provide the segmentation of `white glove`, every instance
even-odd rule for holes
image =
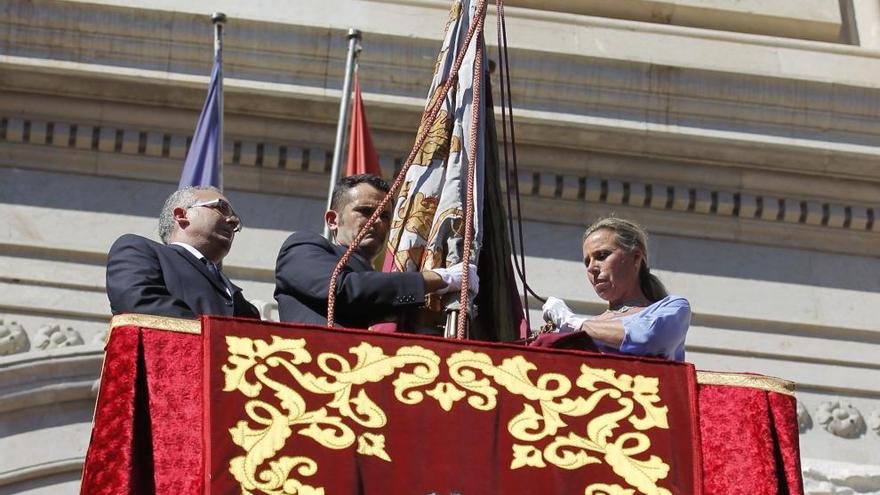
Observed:
[[[451,292],[460,290],[463,277],[462,262],[447,268],[436,268],[431,270],[439,275],[447,286],[435,292],[437,294],[445,294]],[[472,264],[468,264],[468,284],[469,292],[476,294],[479,288],[479,278],[477,274],[477,267]]]
[[[567,332],[580,331],[584,322],[590,319],[589,317],[580,316],[575,314],[566,304],[563,300],[550,296],[542,307],[544,319],[553,323],[556,328],[563,333]]]

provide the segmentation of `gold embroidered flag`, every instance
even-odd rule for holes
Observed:
[[[463,260],[468,167],[474,167],[473,206],[473,234],[469,260],[480,267],[480,279],[493,281],[480,287],[478,318],[471,330],[471,337],[486,340],[513,340],[520,337],[524,326],[524,316],[515,285],[511,263],[506,218],[502,209],[496,142],[482,26],[485,15],[485,0],[463,0],[453,2],[428,95],[419,136],[427,130],[427,138],[420,147],[407,173],[397,199],[385,259],[384,271],[417,271],[453,265]],[[447,309],[439,296],[430,296],[426,304],[428,311],[400,323],[409,332],[445,324],[444,310],[457,307],[457,300]],[[440,105],[439,114],[429,129],[425,129],[427,116],[436,105]],[[442,88],[451,81],[451,90],[444,97]],[[467,33],[473,29],[475,34],[468,44]],[[458,70],[454,71],[457,58],[463,60]]]

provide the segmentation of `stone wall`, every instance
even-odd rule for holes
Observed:
[[[690,298],[694,312],[687,357],[702,369],[764,373],[797,381],[802,423],[801,446],[809,494],[880,492],[880,376],[880,331],[872,310],[880,305],[880,226],[880,118],[880,56],[876,51],[880,10],[871,0],[760,1],[698,0],[627,0],[581,2],[514,0],[506,7],[529,281],[539,294],[561,296],[582,312],[598,312],[602,306],[585,282],[578,243],[584,224],[610,211],[643,222],[652,233],[651,264],[672,291]],[[103,269],[107,249],[118,235],[131,231],[155,237],[157,213],[164,198],[174,189],[203,98],[211,62],[212,32],[208,10],[228,14],[225,48],[225,179],[228,194],[246,224],[224,265],[252,300],[271,301],[276,250],[291,229],[320,229],[345,56],[345,31],[355,26],[364,32],[360,69],[369,121],[385,174],[392,175],[411,146],[446,17],[448,2],[435,0],[216,1],[209,7],[166,0],[34,1],[11,0],[0,6],[0,317],[0,451],[27,451],[19,458],[0,461],[0,493],[73,493],[87,439],[93,389],[100,367],[100,344],[109,320]],[[540,303],[529,303],[533,323],[539,319]],[[486,41],[494,46],[494,17]]]

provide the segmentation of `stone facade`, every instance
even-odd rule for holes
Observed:
[[[687,346],[688,359],[702,369],[764,373],[797,381],[803,465],[808,494],[880,493],[880,330],[873,312],[880,306],[880,117],[880,9],[874,0],[593,0],[514,0],[506,6],[529,282],[539,294],[563,297],[581,312],[598,312],[602,305],[583,280],[579,241],[584,224],[609,211],[644,223],[652,233],[651,264],[672,291],[690,298],[695,314]],[[104,290],[104,260],[111,242],[123,232],[155,235],[157,211],[176,183],[206,89],[212,50],[211,11],[224,11],[229,19],[225,41],[225,177],[227,192],[246,222],[225,267],[250,298],[271,302],[275,252],[291,229],[320,229],[349,27],[364,31],[360,73],[373,137],[386,175],[391,176],[412,144],[449,5],[439,0],[214,1],[208,6],[160,0],[10,0],[0,5],[0,335],[0,451],[21,454],[0,457],[0,493],[75,493],[86,445],[109,310]],[[495,47],[494,9],[490,9],[486,42]],[[531,301],[533,324],[541,304]]]

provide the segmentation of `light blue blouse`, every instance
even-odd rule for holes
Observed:
[[[689,302],[683,297],[670,295],[654,303],[637,313],[619,318],[623,325],[625,333],[624,338],[619,348],[615,348],[596,341],[599,350],[606,353],[666,358],[677,361],[685,361],[685,339],[689,327],[691,314]]]

